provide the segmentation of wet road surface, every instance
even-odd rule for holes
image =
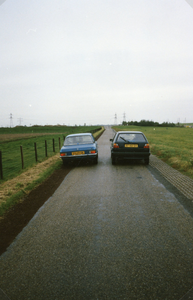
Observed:
[[[175,196],[164,187],[151,173],[151,168],[142,163],[120,163],[112,167],[110,157],[110,145],[109,138],[113,137],[112,129],[107,129],[98,141],[99,147],[99,165],[80,165],[70,172],[55,193],[40,210],[5,253],[0,258],[0,299],[7,295],[11,300],[28,299],[135,299],[141,300],[146,299],[181,299],[193,286],[193,220],[191,216],[178,201]]]

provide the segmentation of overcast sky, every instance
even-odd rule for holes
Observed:
[[[10,126],[10,113],[13,125],[56,124],[76,125],[91,124],[106,124],[121,123],[125,117],[125,121],[146,119],[161,122],[193,122],[193,0],[61,0],[0,0],[0,126]]]

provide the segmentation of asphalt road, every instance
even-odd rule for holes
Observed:
[[[151,168],[142,163],[121,163],[112,167],[110,157],[110,144],[109,140],[113,135],[112,129],[107,129],[98,141],[99,147],[99,165],[81,165],[72,170],[67,176],[61,185],[21,233],[16,240],[0,258],[0,299],[22,300],[57,299],[119,299],[156,300],[181,299],[193,286],[193,220],[191,216],[178,201],[174,194],[168,191],[154,176],[151,172]]]

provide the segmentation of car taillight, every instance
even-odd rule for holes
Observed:
[[[64,153],[60,153],[60,156],[66,156],[68,154]]]
[[[119,145],[115,143],[113,144],[113,148],[119,148]]]
[[[149,148],[149,144],[145,144],[144,148]]]
[[[92,154],[96,153],[96,150],[93,150],[89,151],[90,154]]]

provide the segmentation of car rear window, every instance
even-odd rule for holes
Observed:
[[[142,133],[122,133],[120,134],[119,134],[117,138],[117,142],[146,142],[146,140]]]
[[[88,144],[93,143],[93,141],[92,136],[88,135],[83,135],[85,136],[74,136],[66,137],[65,142],[64,140],[64,144],[65,146],[70,145],[84,144]]]

